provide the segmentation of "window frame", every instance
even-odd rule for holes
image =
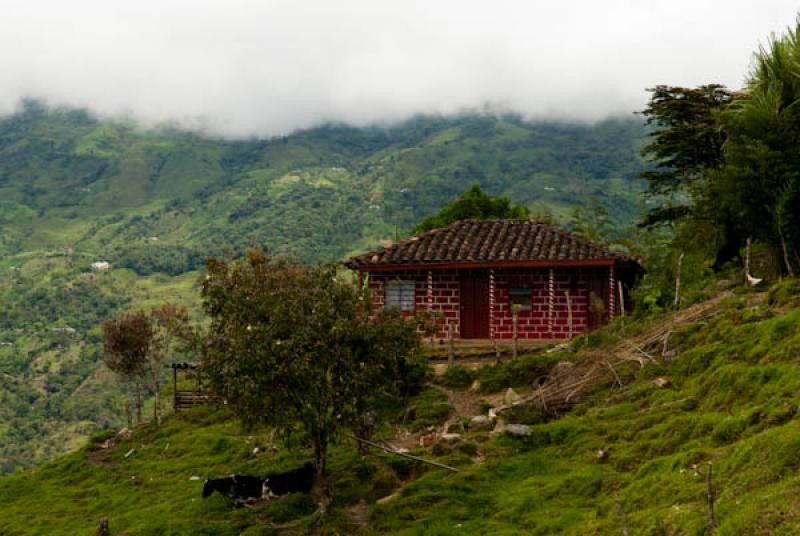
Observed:
[[[384,309],[395,307],[404,313],[414,313],[416,309],[416,280],[405,279],[394,279],[385,282],[384,287]],[[396,291],[396,296],[389,293],[392,291]]]
[[[532,296],[532,288],[527,285],[520,285],[509,288],[508,299],[509,297],[509,309],[513,311],[516,304],[520,304],[519,310],[520,312],[525,311],[531,311],[533,303]],[[527,303],[523,302],[527,301]]]

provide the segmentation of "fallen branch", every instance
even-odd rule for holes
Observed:
[[[444,469],[454,472],[459,472],[456,468],[436,462],[417,457],[403,452],[399,452],[393,449],[381,445],[346,433],[345,435],[365,445],[382,450],[388,453],[403,457]]]
[[[610,361],[605,361],[606,364],[612,372],[613,373],[620,388],[624,387],[624,386],[620,378]]]

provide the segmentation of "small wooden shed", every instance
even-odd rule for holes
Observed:
[[[435,337],[444,338],[451,332],[455,339],[511,339],[516,328],[518,338],[543,340],[564,339],[588,331],[613,319],[622,309],[621,299],[630,307],[627,296],[645,270],[636,258],[621,254],[548,224],[532,220],[465,220],[350,259],[345,264],[367,279],[373,310],[395,306],[409,316],[425,310],[440,318]]]

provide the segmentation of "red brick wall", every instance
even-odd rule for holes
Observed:
[[[441,339],[447,337],[447,324],[451,324],[454,339],[459,337],[459,278],[456,270],[448,271],[432,271],[432,311],[441,311],[443,315],[439,322],[441,326],[435,337]],[[384,282],[394,280],[414,280],[416,284],[415,295],[415,309],[419,311],[428,309],[428,272],[423,270],[393,272],[389,274],[378,273],[370,274],[369,285],[373,310],[378,310],[384,306]]]
[[[531,310],[518,312],[518,337],[522,339],[564,339],[569,337],[568,309],[565,292],[569,291],[572,304],[572,334],[576,335],[587,331],[589,326],[588,297],[589,280],[595,278],[608,279],[607,268],[555,268],[553,272],[554,278],[554,296],[551,323],[549,300],[549,269],[527,269],[521,270],[498,269],[494,271],[495,291],[494,309],[490,314],[490,332],[498,339],[510,339],[513,335],[513,323],[509,300],[509,292],[512,287],[529,287],[532,293]],[[459,337],[459,276],[457,270],[432,271],[432,311],[442,311],[441,328],[435,337],[440,340],[447,337],[446,322],[452,326],[454,339]],[[415,293],[415,306],[417,311],[428,309],[428,272],[424,270],[370,274],[369,284],[373,308],[380,309],[384,304],[384,283],[389,280],[414,280],[416,284]]]
[[[513,271],[499,270],[495,272],[496,288],[495,292],[496,300],[494,317],[495,333],[496,338],[508,339],[513,337],[513,320],[509,300],[509,292],[512,287],[530,287],[532,292],[531,310],[518,312],[518,337],[522,339],[552,339],[567,338],[569,334],[568,310],[565,292],[569,290],[572,303],[573,335],[585,332],[588,326],[588,291],[586,287],[586,274],[576,269],[554,269],[554,296],[551,323],[549,297],[549,270],[519,270]]]

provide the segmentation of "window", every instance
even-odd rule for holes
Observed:
[[[531,288],[524,286],[526,287],[512,287],[509,292],[509,306],[513,310],[516,305],[520,311],[527,311],[531,310]]]
[[[414,312],[415,308],[415,281],[403,281],[397,280],[387,282],[385,286],[385,308],[398,307],[402,311]]]

